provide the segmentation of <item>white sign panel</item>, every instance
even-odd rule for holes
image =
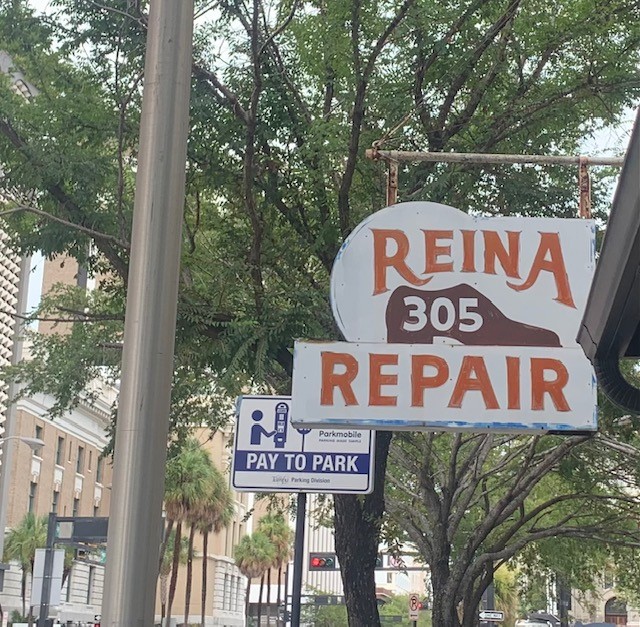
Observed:
[[[430,202],[410,202],[389,207],[377,212],[361,223],[345,241],[335,261],[331,278],[331,299],[334,316],[347,341],[430,344],[439,339],[467,345],[573,347],[588,295],[595,264],[595,226],[592,220],[512,217],[474,217],[454,208]]]
[[[503,346],[482,347],[447,344],[432,345],[296,342],[294,357],[292,423],[298,427],[325,426],[357,428],[431,430],[498,430],[502,432],[565,430],[570,431],[594,430],[596,424],[596,382],[590,365],[580,348],[517,347]]]
[[[483,621],[498,622],[502,622],[504,619],[504,612],[500,611],[492,610],[481,610],[479,613],[479,618]]]
[[[55,549],[53,552],[53,562],[49,604],[51,606],[55,606],[60,604],[64,563],[64,549]],[[46,549],[36,549],[34,564],[34,569],[30,603],[34,606],[41,604],[41,599],[44,575],[44,569]]]
[[[291,396],[242,396],[237,413],[235,446],[233,457],[232,484],[237,491],[272,492],[370,493],[373,488],[374,434],[367,430],[339,430],[332,427],[320,429],[296,428],[290,424]]]
[[[421,607],[420,599],[417,594],[411,594],[409,597],[409,620],[416,621],[419,619],[419,611]]]

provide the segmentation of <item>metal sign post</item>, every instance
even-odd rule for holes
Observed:
[[[56,529],[57,517],[55,513],[50,513],[48,519],[46,549],[40,607],[37,627],[46,627],[46,621],[48,617],[51,591],[51,581],[53,572],[54,554],[54,549],[56,534]]]
[[[302,583],[302,577],[304,554],[304,543],[306,516],[306,505],[307,497],[306,492],[299,492],[297,496],[296,519],[293,566],[294,564],[292,598],[291,627],[300,627]]]

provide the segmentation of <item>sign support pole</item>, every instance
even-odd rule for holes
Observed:
[[[301,602],[303,561],[304,553],[304,541],[306,517],[306,507],[307,495],[304,491],[297,494],[296,518],[296,524],[294,550],[293,567],[294,567],[293,576],[291,627],[300,627]]]
[[[49,606],[51,591],[51,585],[53,573],[54,557],[54,548],[56,533],[57,515],[51,512],[48,519],[46,548],[40,606],[37,627],[45,627],[49,612]]]

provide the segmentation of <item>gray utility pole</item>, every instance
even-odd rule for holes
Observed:
[[[161,518],[172,377],[185,184],[186,153],[192,56],[193,0],[150,0],[145,75],[126,312],[122,370],[114,458],[114,473],[107,547],[106,577],[102,611],[102,625],[109,627],[146,627],[153,625],[161,532]]]

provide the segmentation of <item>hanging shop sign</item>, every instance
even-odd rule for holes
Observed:
[[[576,336],[588,295],[595,264],[595,226],[592,220],[512,217],[474,217],[452,207],[428,202],[411,202],[384,208],[361,223],[345,241],[335,261],[331,278],[331,302],[335,318],[346,340],[370,342],[431,343],[441,338],[467,345],[577,346]]]
[[[592,369],[575,340],[589,291],[595,263],[595,226],[592,220],[508,217],[490,218],[471,216],[455,208],[428,202],[411,202],[384,208],[361,223],[345,241],[335,260],[331,278],[331,302],[335,319],[348,343],[296,343],[294,362],[292,420],[295,425],[336,425],[407,429],[594,430],[596,389]]]
[[[293,417],[297,425],[353,426],[394,430],[461,430],[513,432],[524,430],[547,431],[575,431],[592,430],[595,426],[595,383],[589,362],[578,348],[516,347],[473,347],[450,344],[427,345],[399,344],[296,342],[293,388]]]

